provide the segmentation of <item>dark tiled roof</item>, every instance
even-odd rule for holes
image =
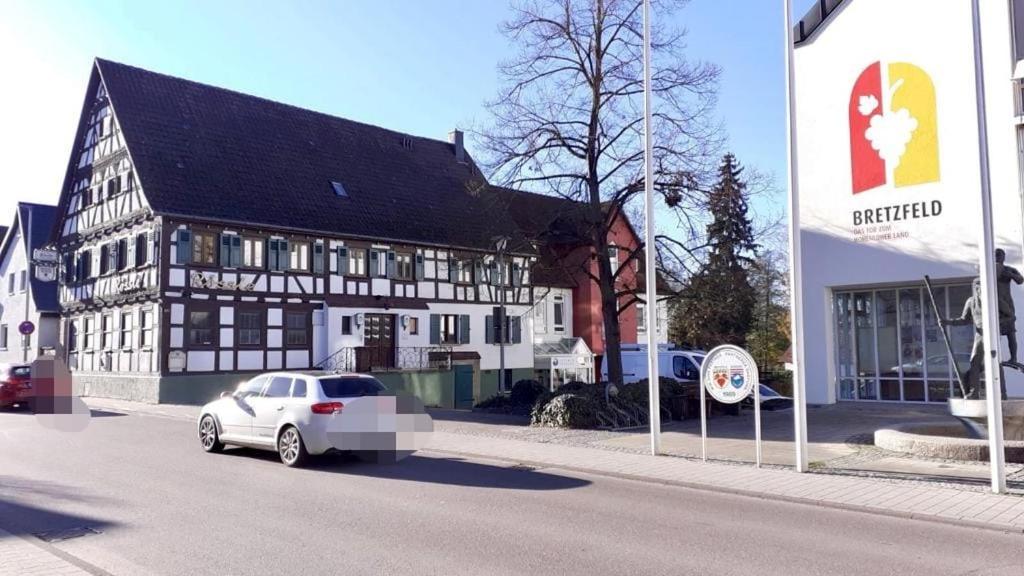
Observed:
[[[827,20],[846,0],[817,0],[811,8],[799,22],[794,27],[793,38],[794,36],[794,45],[799,45],[809,40]]]
[[[8,251],[16,247],[9,245],[14,236],[8,237],[7,232],[12,232],[16,230],[27,230],[31,221],[31,239],[27,233],[22,235],[23,241],[29,241],[28,245],[22,247],[30,258],[34,249],[42,247],[47,244],[55,219],[57,208],[53,206],[19,202],[17,206],[14,223],[10,228],[0,226],[0,235],[3,239],[3,244],[0,250],[0,258],[4,257]],[[38,311],[48,313],[56,313],[60,312],[57,289],[57,282],[42,282],[30,276],[30,288],[35,305]]]
[[[97,68],[106,87],[147,198],[155,213],[312,231],[337,235],[492,250],[496,235],[518,236],[507,215],[486,196],[487,181],[467,154],[465,163],[457,161],[452,143],[413,136],[97,58]],[[331,182],[341,182],[349,197],[338,197]]]

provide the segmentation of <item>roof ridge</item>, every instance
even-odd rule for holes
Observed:
[[[447,145],[451,145],[449,141],[431,137],[412,134],[374,124],[368,123],[289,103],[233,89],[197,81],[120,62],[94,57],[98,66],[108,65],[125,68],[144,73],[194,85],[218,91],[261,101],[278,106],[289,108],[363,126],[377,130],[388,132],[398,136],[413,138]]]

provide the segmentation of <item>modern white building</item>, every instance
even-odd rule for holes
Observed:
[[[808,403],[844,401],[943,402],[953,394],[956,381],[923,280],[932,277],[940,316],[959,316],[979,268],[981,179],[970,0],[825,0],[817,4],[796,28],[795,72],[797,152],[801,221],[804,354]],[[1020,63],[1024,53],[1024,1],[986,0],[981,2],[985,98],[996,247],[1006,250],[1007,264],[1023,270],[1021,156],[1023,116]],[[966,370],[973,337],[972,326],[951,329],[952,344],[959,369]],[[1009,395],[1024,396],[1024,374],[1006,370]],[[1024,307],[1024,286],[1013,286],[1018,315]],[[1006,339],[1001,339],[1003,359],[1007,357]]]
[[[30,363],[42,352],[55,349],[58,341],[60,317],[56,282],[43,282],[32,277],[31,256],[33,249],[46,245],[56,211],[55,207],[28,203],[19,203],[13,223],[4,235],[0,249],[0,352],[0,363]],[[31,322],[35,329],[30,335],[24,336],[19,332],[19,326],[26,321]]]

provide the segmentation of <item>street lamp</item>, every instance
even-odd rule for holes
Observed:
[[[498,388],[499,392],[504,391],[506,381],[505,370],[505,344],[507,328],[506,313],[505,267],[504,261],[509,239],[506,235],[493,238],[496,247],[497,269],[497,284],[499,291],[499,311],[494,324],[497,328],[499,351],[499,381]],[[490,283],[494,284],[496,279],[492,278]]]

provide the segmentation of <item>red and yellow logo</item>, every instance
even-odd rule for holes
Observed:
[[[929,75],[919,67],[908,63],[890,63],[885,66],[880,62],[874,62],[863,71],[854,86],[850,97],[849,112],[853,193],[857,194],[890,183],[896,188],[940,181],[939,163],[936,100],[934,85]]]

